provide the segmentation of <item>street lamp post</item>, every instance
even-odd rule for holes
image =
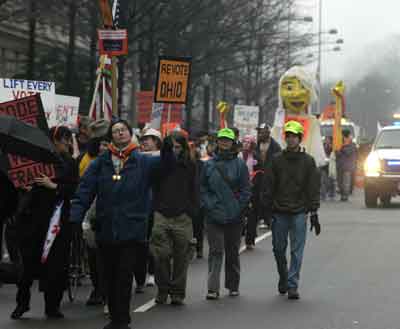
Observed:
[[[292,10],[293,2],[289,1],[288,5],[287,30],[287,59],[287,69],[291,69],[290,68],[292,64],[291,59],[292,56],[291,51],[292,53],[291,44],[291,25],[292,21],[298,21],[312,23],[313,21],[313,17],[309,16],[301,17],[292,17]]]
[[[335,52],[340,52],[342,50],[340,46],[335,46],[337,47],[322,49],[321,53],[322,51],[322,53]],[[315,56],[316,60],[313,62],[317,61],[317,60],[316,56],[314,55],[318,55],[318,52],[314,52],[316,53],[311,53],[307,54],[306,58],[314,58]]]
[[[321,114],[321,67],[322,47],[322,0],[319,0],[319,22],[318,43],[318,59],[317,70],[318,94],[319,99],[318,100],[317,105],[318,103],[317,114]]]
[[[291,9],[292,3],[290,0],[288,3],[288,43],[287,48],[288,46],[287,57],[287,69],[289,69],[291,65],[291,27]]]

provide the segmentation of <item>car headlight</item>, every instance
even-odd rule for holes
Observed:
[[[375,153],[371,153],[367,158],[364,165],[365,176],[368,177],[379,177],[381,169],[381,162],[377,154]]]

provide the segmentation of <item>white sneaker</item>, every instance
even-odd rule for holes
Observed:
[[[146,286],[151,287],[155,286],[155,279],[154,275],[149,275],[147,279],[147,281]]]
[[[103,312],[105,316],[109,316],[109,308],[107,304],[105,304],[103,310]]]
[[[262,229],[267,229],[268,227],[265,223],[264,219],[263,221],[262,219],[260,222],[259,228]]]

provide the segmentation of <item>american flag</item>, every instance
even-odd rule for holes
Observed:
[[[111,59],[107,56],[100,57],[99,66],[97,70],[97,75],[101,75],[99,83],[95,92],[95,101],[90,110],[89,116],[94,120],[103,118],[111,122],[113,113],[112,110],[112,70]],[[112,8],[113,23],[113,27],[117,29],[119,24],[120,12],[120,5],[118,0],[114,0]],[[117,75],[118,77],[118,70]]]
[[[107,121],[111,121],[112,117],[112,97],[111,74],[111,59],[106,56],[100,58],[100,63],[97,72],[98,75],[100,75],[100,79],[99,83],[95,92],[95,101],[93,105],[90,110],[89,116],[94,120],[102,118],[106,119]]]

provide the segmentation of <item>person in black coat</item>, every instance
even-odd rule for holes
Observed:
[[[18,240],[24,268],[23,276],[19,284],[16,298],[17,306],[11,315],[11,319],[18,319],[30,309],[30,289],[34,280],[39,278],[39,290],[44,293],[45,305],[45,313],[48,318],[61,318],[65,317],[60,311],[60,305],[63,295],[68,283],[68,270],[71,238],[69,221],[70,201],[75,191],[79,178],[78,167],[71,155],[72,137],[71,131],[66,127],[61,126],[50,129],[50,136],[60,156],[60,163],[55,166],[56,178],[52,179],[44,175],[36,179],[30,191],[26,194],[25,205],[19,212],[16,219],[19,235]],[[49,228],[51,218],[56,208],[62,202],[59,230],[46,260],[42,260],[44,246]]]
[[[3,235],[3,228],[6,221],[9,218],[14,214],[17,208],[18,202],[18,194],[16,189],[13,184],[8,178],[6,174],[0,171],[0,262],[2,258]]]
[[[196,164],[191,158],[189,146],[185,137],[181,133],[177,132],[171,135],[173,143],[173,149],[177,159],[177,163],[174,169],[168,172],[160,172],[154,176],[155,183],[153,188],[154,204],[154,225],[150,245],[155,261],[155,279],[158,289],[158,294],[155,300],[157,304],[165,304],[170,294],[172,305],[183,305],[186,294],[186,287],[189,263],[190,263],[193,234],[193,221],[196,217],[199,206],[199,188]]]
[[[249,250],[253,250],[255,246],[255,240],[257,236],[257,226],[260,219],[263,219],[265,224],[270,228],[271,220],[271,215],[262,207],[261,197],[264,175],[266,171],[271,165],[273,158],[282,151],[280,146],[271,136],[270,132],[271,128],[268,124],[262,123],[257,129],[258,134],[257,137],[257,145],[255,158],[257,162],[254,167],[254,171],[252,179],[252,197],[251,202],[252,206],[249,213],[248,220],[248,227],[246,235],[246,248]]]
[[[17,191],[14,186],[12,182],[8,179],[7,175],[0,170],[0,220],[5,219],[13,215],[17,207],[18,201],[18,196]]]

